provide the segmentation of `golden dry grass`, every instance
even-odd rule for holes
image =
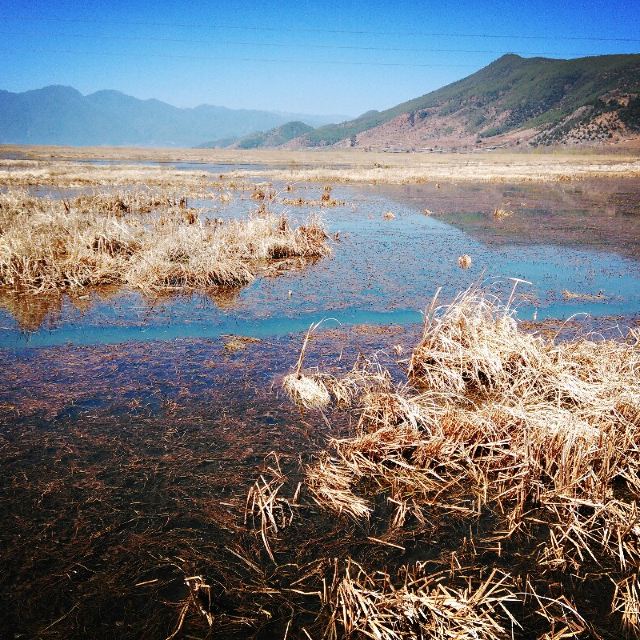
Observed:
[[[437,296],[426,313],[423,336],[408,361],[406,383],[394,383],[386,371],[375,364],[359,362],[353,371],[338,379],[322,372],[306,374],[323,385],[332,401],[357,416],[353,436],[331,440],[328,450],[306,467],[306,485],[317,505],[360,522],[387,520],[388,535],[413,537],[421,530],[435,537],[448,522],[467,523],[466,556],[476,580],[490,569],[479,561],[488,548],[499,558],[526,548],[529,558],[523,569],[521,560],[508,593],[547,624],[546,638],[576,638],[595,631],[585,621],[593,605],[584,599],[585,586],[597,582],[619,636],[640,637],[638,610],[640,542],[640,332],[632,329],[625,341],[578,339],[560,342],[523,331],[514,316],[512,296],[506,305],[473,287],[447,305],[438,307]],[[330,637],[382,637],[391,639],[415,637],[510,637],[507,627],[484,627],[456,594],[447,591],[448,600],[458,602],[450,613],[437,606],[447,622],[437,626],[430,604],[432,589],[410,594],[380,566],[379,578],[356,570],[357,579],[347,572],[327,597]],[[464,621],[480,635],[472,636],[457,625],[457,612],[464,611]],[[405,618],[408,597],[415,607],[413,626]],[[503,611],[491,620],[502,625],[510,617]],[[472,522],[490,523],[472,534]],[[391,510],[380,512],[382,495]]]
[[[197,190],[220,178],[207,169],[182,171],[166,166],[126,165],[129,161],[184,162],[232,165],[252,164],[261,166],[250,170],[240,169],[228,171],[223,180],[239,185],[259,175],[264,179],[275,179],[290,182],[404,184],[454,181],[532,182],[565,181],[604,177],[640,177],[640,161],[633,151],[622,153],[600,153],[592,151],[527,153],[506,152],[455,154],[415,153],[399,154],[342,150],[190,150],[4,147],[4,153],[18,153],[27,159],[0,159],[0,185],[19,185],[42,184],[69,186],[120,184],[179,185]],[[88,159],[116,160],[118,164],[103,166],[87,164]]]
[[[468,254],[464,254],[458,257],[458,266],[462,269],[467,269],[471,267],[472,265],[472,259]]]
[[[325,603],[332,610],[324,637],[333,640],[341,638],[374,638],[378,640],[401,640],[405,638],[429,638],[435,640],[447,640],[453,638],[473,638],[479,640],[499,640],[510,636],[500,620],[504,605],[517,599],[503,584],[506,579],[493,573],[478,587],[458,590],[447,587],[439,577],[430,573],[426,564],[419,563],[401,568],[400,575],[393,578],[387,573],[381,572],[371,575],[355,562],[349,562],[342,573],[335,571],[332,586],[324,592]]]
[[[68,291],[107,285],[125,286],[151,292],[182,290],[204,290],[245,285],[261,273],[268,273],[273,267],[302,266],[305,261],[327,255],[329,251],[326,234],[320,219],[312,216],[304,226],[292,227],[286,217],[273,214],[264,208],[242,220],[201,219],[198,210],[189,208],[186,197],[172,197],[144,191],[105,195],[81,196],[73,200],[57,200],[35,197],[23,191],[10,191],[0,195],[0,288],[6,291],[37,293]]]
[[[493,217],[498,220],[504,219],[513,215],[512,211],[503,207],[496,207],[493,212]]]

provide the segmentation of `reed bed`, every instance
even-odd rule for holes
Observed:
[[[39,187],[48,186],[55,188],[119,188],[126,186],[143,188],[178,189],[192,197],[210,197],[212,192],[222,194],[235,191],[250,191],[254,188],[252,182],[241,180],[227,180],[224,175],[216,174],[203,170],[181,170],[170,167],[119,164],[102,165],[60,160],[34,161],[0,159],[0,185],[9,188]]]
[[[200,210],[189,207],[186,196],[170,196],[144,191],[104,195],[80,196],[71,200],[57,200],[35,197],[23,191],[10,191],[0,195],[0,289],[37,294],[77,290],[108,285],[126,286],[148,292],[184,290],[205,290],[243,286],[260,274],[274,273],[288,267],[303,266],[307,261],[328,255],[330,251],[322,222],[314,215],[303,225],[292,227],[286,216],[273,214],[266,206],[243,220],[201,219]]]
[[[319,167],[281,169],[266,165],[264,169],[250,170],[237,169],[227,174],[228,179],[245,180],[259,175],[272,180],[298,182],[315,182],[340,184],[398,184],[455,183],[466,182],[527,183],[563,182],[596,178],[631,178],[640,176],[640,163],[635,159],[627,161],[584,161],[577,160],[560,162],[553,156],[523,156],[509,160],[476,155],[471,160],[469,155],[445,156],[422,154],[408,154],[411,164],[400,166],[388,164],[370,163],[345,167],[327,165]]]
[[[512,295],[506,306],[474,286],[447,305],[439,306],[436,297],[426,313],[423,335],[406,364],[406,381],[395,381],[380,367],[360,359],[352,371],[340,377],[297,367],[295,374],[324,387],[330,400],[355,418],[352,436],[332,439],[327,450],[306,467],[306,487],[313,501],[325,510],[380,531],[385,541],[440,539],[438,558],[458,556],[475,582],[499,569],[509,576],[496,582],[506,592],[503,605],[485,615],[468,608],[445,581],[442,588],[452,605],[451,611],[431,600],[432,578],[419,563],[405,568],[413,577],[422,571],[424,590],[414,590],[415,581],[398,580],[384,565],[370,570],[346,571],[324,601],[329,621],[327,637],[365,638],[526,637],[565,638],[590,637],[639,637],[640,495],[640,332],[631,329],[625,341],[593,340],[588,337],[565,342],[523,331],[516,320]],[[295,402],[309,407],[302,392],[293,390],[291,377],[285,387]],[[442,625],[434,619],[433,606],[445,620]],[[456,626],[458,613],[470,627]]]
[[[30,149],[29,154],[38,159],[28,160],[0,159],[0,186],[50,185],[60,187],[76,187],[100,185],[131,185],[176,186],[197,190],[213,187],[233,189],[251,189],[250,181],[257,179],[291,182],[310,182],[356,184],[408,184],[458,182],[514,182],[523,183],[562,182],[592,178],[637,178],[640,174],[640,163],[636,154],[514,153],[486,153],[460,154],[420,153],[396,154],[369,152],[266,150],[262,153],[218,150],[203,153],[192,150],[155,151],[90,149],[46,150]],[[218,177],[207,170],[179,170],[170,166],[146,166],[142,164],[126,164],[131,161],[192,162],[261,165],[250,169],[236,169]],[[117,161],[112,165],[89,164],[86,160],[105,158]]]

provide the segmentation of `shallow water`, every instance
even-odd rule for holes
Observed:
[[[332,256],[301,269],[258,279],[248,287],[211,297],[199,294],[152,301],[135,292],[85,293],[81,297],[57,299],[46,306],[29,304],[28,299],[0,298],[0,346],[16,348],[70,343],[85,344],[195,337],[215,337],[229,332],[261,337],[284,335],[302,331],[312,323],[327,318],[344,325],[417,323],[435,291],[442,286],[441,301],[445,301],[474,282],[482,281],[503,298],[508,295],[515,277],[532,283],[518,285],[525,299],[518,304],[521,319],[569,318],[577,314],[632,317],[640,313],[640,266],[635,247],[639,215],[632,205],[628,183],[615,182],[598,187],[610,201],[623,201],[623,210],[614,212],[615,224],[596,207],[597,196],[584,185],[567,187],[526,188],[502,185],[395,187],[336,187],[332,195],[346,204],[321,210],[332,239]],[[236,192],[228,205],[208,200],[191,201],[189,205],[201,208],[203,217],[238,218],[257,206],[246,193]],[[278,196],[319,201],[321,185],[300,186],[292,193],[285,193],[282,184]],[[505,204],[517,200],[522,204],[507,220],[495,221],[490,214],[490,203]],[[301,222],[319,208],[277,205],[273,208],[289,212],[290,217]],[[457,257],[468,253],[474,262],[469,270],[459,269]],[[429,205],[440,213],[428,216],[422,210]],[[393,211],[395,220],[382,219],[385,211]],[[616,251],[626,237],[626,251]],[[563,291],[579,294],[567,300]]]
[[[186,591],[185,576],[202,575],[214,585],[215,638],[282,637],[291,608],[262,591],[292,581],[286,561],[295,559],[289,543],[303,547],[310,531],[289,532],[284,546],[273,544],[279,567],[266,558],[259,537],[243,523],[246,495],[270,452],[276,451],[295,485],[300,474],[296,463],[323,448],[330,427],[299,411],[280,392],[279,375],[294,367],[300,345],[299,336],[255,343],[238,352],[227,350],[221,341],[198,340],[45,348],[0,353],[4,363],[0,400],[0,462],[4,476],[0,486],[0,597],[0,636],[10,638],[43,636],[57,638],[167,638],[175,627]],[[326,332],[310,346],[307,364],[349,368],[359,349],[371,353],[385,345],[411,342],[416,337],[399,331],[356,329],[349,333]],[[189,614],[184,631],[198,638],[210,637],[200,616]],[[321,526],[335,528],[344,554],[350,526],[331,518]],[[228,548],[257,564],[264,575],[250,571]],[[336,435],[346,426],[336,419],[330,429]],[[300,600],[296,616],[315,603]],[[248,627],[242,616],[250,614],[258,624]],[[301,598],[289,593],[288,603]],[[359,534],[366,544],[366,531]]]
[[[305,463],[326,446],[327,439],[350,433],[349,412],[321,415],[298,411],[282,394],[279,378],[295,366],[304,331],[312,321],[330,317],[310,343],[305,366],[345,371],[360,353],[374,355],[401,380],[404,363],[396,363],[396,348],[406,356],[419,337],[421,312],[440,285],[442,300],[482,278],[497,292],[509,294],[512,276],[533,282],[519,287],[530,298],[520,303],[520,317],[565,317],[589,311],[613,332],[640,311],[640,267],[635,253],[621,250],[604,230],[595,240],[582,224],[568,226],[564,236],[557,232],[569,209],[562,209],[562,191],[528,196],[556,232],[520,237],[484,214],[512,189],[507,184],[471,188],[336,188],[333,195],[347,204],[322,211],[331,234],[339,233],[331,258],[276,277],[259,279],[247,288],[210,297],[198,295],[148,300],[136,293],[106,290],[29,305],[4,297],[0,314],[0,467],[3,471],[0,486],[0,636],[11,638],[167,638],[174,631],[189,593],[184,577],[200,576],[212,586],[212,601],[203,605],[215,615],[213,631],[196,608],[189,609],[180,638],[303,638],[302,627],[321,637],[312,620],[320,608],[316,592],[335,558],[351,557],[372,570],[454,553],[476,523],[439,523],[438,532],[407,538],[404,551],[371,542],[386,533],[382,521],[359,523],[319,512],[314,505],[273,543],[273,563],[251,521],[244,522],[247,491],[277,453],[289,480],[282,491],[291,497],[300,478],[299,462]],[[204,216],[239,217],[256,203],[236,192],[229,206],[203,200]],[[254,335],[263,340],[237,351],[218,336],[228,333]],[[444,193],[451,219],[425,216],[421,211]],[[290,197],[319,198],[322,186],[300,186]],[[564,300],[562,290],[605,296],[599,300]],[[598,585],[594,583],[593,619],[606,619],[609,610],[598,611]],[[474,266],[466,272],[458,268],[457,256],[471,254]],[[491,551],[481,561],[509,570]],[[588,215],[590,198],[575,195],[584,217]],[[288,206],[292,218],[305,219],[308,209]],[[305,562],[325,562],[307,580]],[[634,225],[622,219],[619,234],[633,234]],[[389,209],[397,218],[382,220]]]

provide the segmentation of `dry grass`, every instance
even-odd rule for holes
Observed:
[[[282,472],[278,455],[273,453],[266,458],[267,462],[265,469],[248,493],[245,511],[245,525],[251,520],[255,528],[259,528],[262,541],[270,559],[275,563],[275,558],[269,540],[270,536],[275,536],[292,523],[293,513],[300,487],[299,484],[291,501],[280,494],[286,483],[286,478]]]
[[[196,192],[209,188],[233,189],[246,187],[245,181],[259,175],[263,178],[293,182],[407,184],[469,181],[524,182],[564,181],[603,177],[640,177],[640,162],[633,152],[624,154],[584,152],[510,153],[505,152],[457,154],[423,153],[396,154],[340,150],[263,150],[249,151],[227,150],[179,150],[40,148],[5,148],[10,152],[18,151],[33,159],[17,160],[0,160],[0,185],[35,185],[74,186],[139,184],[159,186],[176,186]],[[215,185],[212,174],[205,170],[177,170],[170,167],[125,164],[134,161],[178,162],[263,165],[255,169],[238,169],[229,173]],[[103,158],[124,163],[111,166],[100,166],[76,161]]]
[[[437,307],[437,295],[425,317],[424,334],[408,362],[407,383],[399,386],[383,370],[360,363],[342,379],[318,372],[312,379],[321,380],[329,396],[338,403],[334,388],[346,387],[351,392],[338,400],[357,416],[354,436],[331,440],[330,449],[306,468],[306,484],[317,504],[361,522],[386,519],[389,534],[413,536],[424,530],[434,537],[447,522],[469,523],[486,523],[466,543],[468,556],[479,572],[487,571],[480,559],[487,550],[513,568],[528,595],[519,594],[523,607],[548,624],[545,638],[580,637],[593,604],[583,595],[588,585],[598,584],[600,599],[610,602],[611,624],[630,637],[638,637],[638,569],[640,559],[640,334],[632,330],[625,342],[582,340],[562,342],[521,331],[510,302],[505,306],[473,287],[445,306]],[[405,593],[388,587],[374,588],[371,577],[360,573],[332,596],[330,606],[334,629],[339,622],[348,637],[447,637],[426,614],[415,625],[423,635],[409,636],[401,620]],[[487,626],[487,634],[473,637],[502,637],[497,629]],[[451,637],[472,637],[459,629]],[[474,615],[467,611],[464,619],[471,624]],[[390,509],[381,511],[381,496]],[[527,563],[516,559],[528,553]],[[449,612],[447,625],[456,622]],[[381,626],[378,632],[365,621]]]
[[[208,290],[221,287],[237,287],[252,281],[258,274],[270,272],[274,267],[301,266],[305,261],[327,255],[329,250],[323,225],[317,217],[313,217],[303,226],[291,227],[287,217],[271,214],[267,207],[243,220],[200,219],[200,211],[188,207],[186,198],[154,195],[147,191],[112,195],[81,196],[69,201],[33,197],[25,192],[11,191],[0,195],[0,287],[7,291],[37,293],[74,290],[105,285],[121,285],[152,292],[180,290]]]
[[[590,301],[605,300],[606,298],[603,292],[601,291],[596,294],[593,294],[581,292],[572,292],[567,290],[563,290],[562,295],[565,300],[577,300]]]
[[[223,336],[224,342],[224,351],[228,353],[235,353],[243,351],[250,345],[261,342],[260,339],[248,336],[228,335],[230,336]]]
[[[505,577],[498,578],[495,571],[479,587],[456,590],[446,586],[441,576],[430,574],[424,564],[418,563],[410,567],[404,565],[395,579],[383,571],[370,575],[357,563],[349,562],[341,576],[336,568],[333,583],[324,593],[325,602],[332,610],[324,636],[330,640],[342,638],[375,638],[379,640],[398,640],[414,638],[429,638],[435,640],[446,640],[452,638],[473,638],[479,640],[497,640],[509,638],[510,634],[500,621],[505,615],[504,605],[517,599],[511,591],[504,586]]]
[[[232,191],[252,191],[255,185],[250,181],[226,179],[224,175],[214,174],[209,171],[181,170],[170,167],[120,164],[98,165],[58,160],[39,161],[23,160],[0,160],[0,185],[9,188],[44,186],[63,189],[86,188],[108,188],[137,187],[143,190],[151,188],[166,189],[176,189],[192,198],[206,198],[219,199],[222,203],[230,202]]]
[[[493,216],[496,220],[500,220],[504,219],[513,215],[512,211],[502,207],[496,207],[493,212]]]
[[[464,254],[458,257],[458,264],[461,269],[467,269],[471,267],[472,265],[472,259],[468,254]]]

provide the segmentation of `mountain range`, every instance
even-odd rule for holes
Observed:
[[[141,100],[117,91],[103,90],[85,96],[72,87],[55,85],[17,94],[0,90],[0,143],[71,145],[194,146],[209,140],[229,138],[235,140],[243,136],[279,126],[293,120],[301,120],[309,125],[318,126],[341,117],[249,110],[236,110],[218,106],[204,105],[193,108],[178,108],[155,99]]]
[[[485,146],[511,146],[523,143],[531,144],[612,142],[640,135],[640,54],[598,56],[572,59],[525,58],[509,53],[466,78],[384,111],[370,111],[353,120],[321,127],[287,143],[289,147],[344,146],[372,148],[437,149],[461,150]]]
[[[354,120],[263,111],[237,110],[207,105],[183,110],[157,100],[140,100],[116,91],[101,91],[84,96],[72,87],[52,86],[23,93],[0,92],[0,143],[83,145],[180,146],[249,148],[270,147],[298,148],[321,147],[347,147],[394,150],[464,150],[525,145],[574,144],[607,144],[640,139],[640,54],[610,55],[570,59],[526,58],[508,53],[470,76],[419,97],[383,111],[368,111]]]

